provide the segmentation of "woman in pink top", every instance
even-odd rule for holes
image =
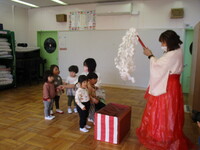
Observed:
[[[137,129],[136,133],[141,143],[146,147],[153,150],[187,150],[194,146],[190,142],[186,137],[183,132],[184,119],[183,98],[182,90],[180,82],[180,75],[183,69],[183,59],[182,50],[179,48],[182,43],[179,36],[175,32],[171,30],[167,30],[161,34],[159,40],[161,43],[161,47],[164,51],[164,55],[160,58],[156,58],[148,48],[144,48],[144,55],[148,56],[150,60],[150,77],[149,86],[146,92],[145,97],[147,100],[146,108],[145,108],[140,127]]]

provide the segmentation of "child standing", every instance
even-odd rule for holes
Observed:
[[[97,83],[98,78],[97,74],[93,72],[94,73],[90,73],[87,75],[88,81],[88,90],[90,98],[91,105],[90,108],[89,113],[89,117],[92,123],[93,121],[94,123],[94,115],[95,111],[97,111],[105,106],[105,104],[101,102],[101,99],[103,98],[98,97],[96,93],[97,89],[98,88],[94,85]]]
[[[77,109],[79,114],[80,120],[79,124],[80,126],[80,131],[82,132],[86,132],[90,131],[88,129],[92,127],[88,125],[86,125],[87,119],[89,113],[90,105],[90,101],[88,92],[87,87],[87,76],[83,75],[80,75],[78,79],[78,81],[80,85],[80,86],[76,92],[75,96],[75,100],[77,104]]]
[[[69,70],[69,75],[66,80],[66,83],[69,84],[76,84],[78,80],[78,78],[76,74],[78,73],[78,67],[74,65],[73,65],[69,67],[68,72]],[[71,106],[73,100],[74,103],[74,107],[75,105],[74,110],[74,112],[77,113],[77,110],[75,100],[75,89],[73,88],[67,88],[66,91],[66,93],[68,97],[68,113],[72,113],[72,109]]]
[[[53,83],[54,79],[53,75],[50,70],[47,70],[44,75],[44,82],[45,82],[43,86],[43,98],[44,108],[45,120],[53,120],[51,119],[55,118],[55,116],[51,116],[50,114],[50,110],[53,102],[53,98],[55,97],[55,87]]]
[[[62,79],[59,75],[60,71],[59,72],[59,67],[56,65],[51,65],[50,70],[52,73],[54,77],[54,83],[56,91],[57,91],[55,96],[54,99],[56,108],[56,112],[61,114],[65,113],[61,110],[60,110],[59,106],[59,102],[60,98],[59,93],[63,92],[62,91],[62,89],[58,87],[61,87],[59,86],[63,84]],[[51,114],[53,114],[53,105],[52,103]]]
[[[96,66],[97,66],[96,62],[94,58],[88,58],[84,60],[83,64],[84,72],[82,74],[87,76],[89,73],[94,73],[98,74],[98,79],[96,84],[95,85],[97,88],[100,87],[100,83],[101,83],[99,76],[99,73],[96,73]],[[95,106],[96,105],[92,104],[91,103],[90,110],[91,108],[90,113],[94,114],[95,110]],[[93,120],[95,119],[93,118],[89,118],[92,116],[90,115],[89,114],[88,120],[89,122],[94,122]]]

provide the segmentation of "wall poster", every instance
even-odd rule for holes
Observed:
[[[94,10],[90,11],[84,11],[70,12],[69,19],[69,30],[95,30],[96,25],[96,21],[95,19],[96,15]]]

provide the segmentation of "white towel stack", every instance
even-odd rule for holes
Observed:
[[[12,75],[10,70],[12,70],[10,68],[6,68],[6,66],[2,65],[0,65],[0,85],[4,85],[11,84],[13,81],[13,75]]]
[[[11,54],[10,44],[6,38],[0,38],[0,58],[12,58],[13,56]]]

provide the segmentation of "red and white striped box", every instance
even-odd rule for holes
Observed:
[[[94,138],[97,140],[103,141],[115,144],[119,144],[122,140],[125,135],[127,134],[130,129],[131,119],[131,107],[129,106],[118,104],[113,103],[109,103],[103,108],[95,113],[95,125]]]

